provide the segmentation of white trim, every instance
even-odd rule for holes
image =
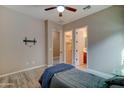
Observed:
[[[85,71],[96,75],[107,79],[112,78],[114,75],[107,73],[102,72],[91,69],[86,69]]]
[[[52,41],[52,48],[51,46],[52,52],[52,66],[54,64],[53,61],[54,60],[53,57],[53,42],[54,38],[53,40],[54,36],[53,38],[54,34],[55,31],[52,31],[52,36],[51,41],[52,39],[51,43]],[[50,66],[49,64],[48,67]],[[49,53],[50,53],[50,52],[49,51]]]
[[[64,52],[63,50],[64,54],[64,63],[66,63],[66,46],[65,37],[65,33],[67,32],[64,32],[63,36],[64,34],[63,38],[64,37],[63,39],[64,43],[63,41],[64,47]]]
[[[52,64],[48,65],[46,66],[49,67],[53,66],[53,64]]]
[[[38,68],[45,67],[47,65],[39,65],[41,66],[37,66],[25,69],[13,72],[1,75],[0,76],[1,77],[9,76],[10,75],[22,72],[28,71]]]

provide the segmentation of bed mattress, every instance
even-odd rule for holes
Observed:
[[[66,71],[65,71],[54,74],[54,75],[51,81],[50,86],[52,88],[103,88],[107,87],[107,84],[105,83],[105,79],[100,77],[93,74],[78,70],[79,69],[74,68]]]

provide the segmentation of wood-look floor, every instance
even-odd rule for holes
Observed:
[[[39,88],[40,86],[39,82],[38,82],[40,77],[41,77],[42,74],[45,68],[46,67],[42,68],[39,68],[28,71],[22,72],[15,74],[9,76],[3,77],[0,78],[0,88]]]

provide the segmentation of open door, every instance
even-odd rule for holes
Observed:
[[[87,27],[84,27],[76,29],[75,34],[75,65],[81,68],[86,68],[87,66]]]
[[[68,64],[72,64],[72,50],[73,52],[72,47],[73,44],[72,39],[72,31],[68,31],[64,33],[65,42],[64,46],[65,44],[65,62]]]
[[[53,52],[53,65],[60,63],[60,57],[61,59],[60,54],[60,32],[58,31],[59,32],[55,31],[53,32],[52,33],[52,37],[53,49],[52,48]]]

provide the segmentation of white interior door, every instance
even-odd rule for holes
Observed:
[[[83,58],[84,54],[85,44],[86,41],[85,40],[87,28],[85,27],[81,28],[76,29],[75,34],[75,65],[78,65],[76,66],[81,65],[82,65],[84,60]]]

